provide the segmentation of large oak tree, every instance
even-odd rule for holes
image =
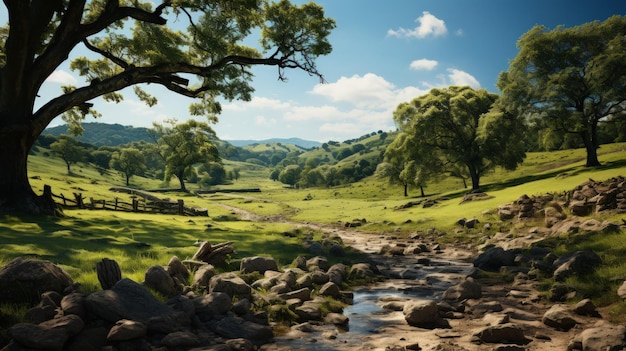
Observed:
[[[394,119],[402,134],[397,137],[404,141],[397,147],[410,159],[417,162],[417,167],[437,164],[444,169],[446,164],[454,164],[466,168],[472,181],[472,190],[478,190],[480,186],[480,179],[483,174],[498,165],[513,170],[525,157],[524,145],[521,135],[523,131],[522,121],[516,116],[506,112],[497,106],[498,95],[489,92],[484,89],[475,90],[470,87],[452,87],[442,89],[434,88],[427,94],[418,97],[409,102],[400,104],[394,112]]]
[[[586,166],[596,166],[600,164],[597,155],[599,144],[597,129],[599,121],[610,123],[624,120],[626,104],[626,16],[613,16],[602,22],[597,21],[570,28],[560,26],[550,30],[543,26],[536,26],[522,36],[517,43],[519,50],[517,55],[511,62],[508,71],[500,74],[497,87],[502,91],[502,102],[507,108],[540,120],[540,125],[552,129],[551,133],[558,135],[569,133],[579,136],[584,144],[587,152]]]
[[[75,130],[86,114],[94,114],[90,100],[101,97],[109,101],[121,101],[120,90],[133,86],[138,97],[149,105],[156,103],[155,99],[140,87],[145,83],[158,84],[175,93],[198,99],[190,108],[192,115],[206,115],[212,121],[221,109],[216,99],[220,96],[226,99],[250,99],[253,89],[249,84],[254,64],[276,66],[279,79],[284,79],[285,69],[299,69],[321,78],[315,63],[316,57],[330,53],[331,47],[327,39],[335,24],[334,20],[326,18],[321,7],[313,3],[296,6],[285,0],[159,0],[154,2],[121,0],[3,0],[10,22],[0,29],[0,153],[0,211],[17,211],[35,213],[54,213],[54,205],[49,196],[39,196],[31,189],[27,174],[27,155],[35,140],[51,121],[61,115]],[[74,54],[77,47],[90,53],[86,56],[73,58],[70,66],[89,82],[81,86],[66,86],[57,97],[36,103],[42,85],[48,77]],[[244,45],[257,35],[261,41],[259,49]]]

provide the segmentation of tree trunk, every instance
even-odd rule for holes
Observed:
[[[406,183],[402,184],[404,185],[404,196],[407,197],[408,195],[408,184]]]
[[[12,128],[6,127],[0,130],[0,139],[4,145],[0,148],[0,212],[13,212],[33,214],[41,214],[56,215],[60,214],[59,210],[51,197],[51,191],[39,196],[34,193],[29,182],[27,170],[27,162],[28,154],[34,142],[32,135],[32,131],[28,127],[18,128]]]
[[[584,131],[580,133],[584,143],[586,151],[586,167],[593,167],[601,165],[598,159],[597,152],[598,145],[597,144],[596,128],[591,127],[592,131]]]
[[[468,165],[468,169],[472,183],[472,191],[476,191],[480,189],[480,183],[479,185],[480,180],[480,176],[476,168],[477,167],[471,166],[473,165]]]
[[[188,191],[186,189],[186,187],[184,181],[184,171],[177,174],[177,178],[179,179],[180,185],[180,190],[184,192]]]
[[[422,199],[424,196],[425,198],[425,194],[424,189],[422,185],[420,185],[420,190]]]
[[[126,186],[129,186],[129,181],[130,177],[127,173],[126,175]]]

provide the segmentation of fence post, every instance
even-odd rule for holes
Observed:
[[[116,196],[115,201],[114,210],[117,210],[118,206],[118,199]]]
[[[84,207],[84,205],[82,195],[81,193],[74,193],[75,198],[76,200],[77,206],[79,209],[83,209]]]
[[[184,200],[180,199],[178,201],[178,214],[180,215],[184,215]]]
[[[139,206],[138,202],[140,202],[136,199],[132,199],[132,207],[134,212],[138,212],[138,204]]]

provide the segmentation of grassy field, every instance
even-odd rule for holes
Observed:
[[[517,170],[508,172],[500,169],[482,178],[483,189],[490,195],[487,200],[459,203],[466,190],[459,179],[442,178],[426,187],[427,196],[438,201],[436,206],[429,208],[418,206],[405,210],[394,210],[397,206],[420,199],[416,196],[404,197],[400,187],[372,177],[350,185],[328,188],[292,189],[269,179],[269,170],[260,166],[228,161],[226,166],[240,169],[241,177],[235,183],[219,188],[261,188],[260,193],[216,194],[198,196],[187,193],[170,193],[161,195],[174,199],[181,198],[188,204],[208,209],[210,217],[195,217],[84,210],[66,210],[64,218],[38,218],[26,216],[0,215],[0,266],[19,256],[34,256],[60,264],[88,292],[100,289],[95,272],[95,263],[106,257],[119,261],[124,276],[141,282],[147,268],[153,265],[165,265],[171,257],[190,258],[198,248],[192,245],[197,239],[213,242],[233,241],[237,253],[226,269],[236,269],[239,258],[255,255],[272,255],[282,264],[288,264],[298,255],[306,253],[301,244],[306,233],[295,229],[295,223],[311,223],[332,224],[365,218],[369,224],[360,229],[373,232],[394,232],[400,235],[431,228],[448,233],[450,238],[460,239],[454,230],[456,219],[475,217],[484,222],[496,222],[493,211],[500,205],[513,201],[524,194],[532,195],[567,191],[590,178],[603,180],[626,173],[626,143],[601,146],[599,157],[604,166],[589,169],[584,167],[584,150],[571,150],[547,153],[531,153]],[[29,158],[29,171],[33,188],[40,193],[45,183],[51,186],[54,194],[69,196],[76,192],[88,198],[113,200],[116,196],[127,202],[129,195],[111,192],[110,186],[124,186],[124,177],[115,173],[100,174],[92,165],[80,164],[72,166],[72,174],[68,174],[62,161],[58,158],[36,155]],[[599,251],[606,264],[593,277],[573,282],[603,305],[614,304],[616,312],[625,306],[599,289],[613,289],[626,275],[626,261],[623,254],[626,250],[626,232],[616,234],[589,236],[575,240],[564,238],[555,244],[557,251],[564,252],[587,247]],[[271,216],[282,219],[276,222],[237,220],[231,206],[263,216]],[[131,186],[146,189],[153,189],[162,186],[160,181],[133,176]],[[466,233],[468,242],[479,233],[475,231]],[[618,215],[606,218],[619,221]]]

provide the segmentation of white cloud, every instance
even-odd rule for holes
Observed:
[[[423,11],[422,16],[416,19],[417,23],[418,21],[420,25],[412,29],[399,28],[398,30],[389,29],[387,32],[388,36],[415,38],[424,38],[430,35],[434,37],[445,35],[448,32],[444,21],[436,17],[427,11]]]
[[[55,83],[57,83],[69,85],[75,85],[78,83],[77,81],[72,74],[62,70],[55,70],[46,80],[46,82]]]
[[[264,126],[273,125],[277,123],[277,120],[274,118],[270,118],[268,119],[267,117],[260,115],[255,117],[255,124],[257,125]]]
[[[424,59],[418,59],[420,60],[415,60],[410,63],[410,68],[414,70],[427,70],[429,71],[434,69],[438,64],[438,62],[434,60]]]
[[[480,88],[480,83],[475,77],[468,73],[457,69],[451,68],[447,70],[449,72],[448,77],[450,81],[450,85],[459,86],[469,86],[475,89]]]
[[[283,110],[288,109],[291,105],[287,102],[283,102],[279,100],[262,97],[258,97],[254,96],[250,101],[237,101],[230,103],[222,105],[223,110],[234,111],[243,111],[260,109]]]

